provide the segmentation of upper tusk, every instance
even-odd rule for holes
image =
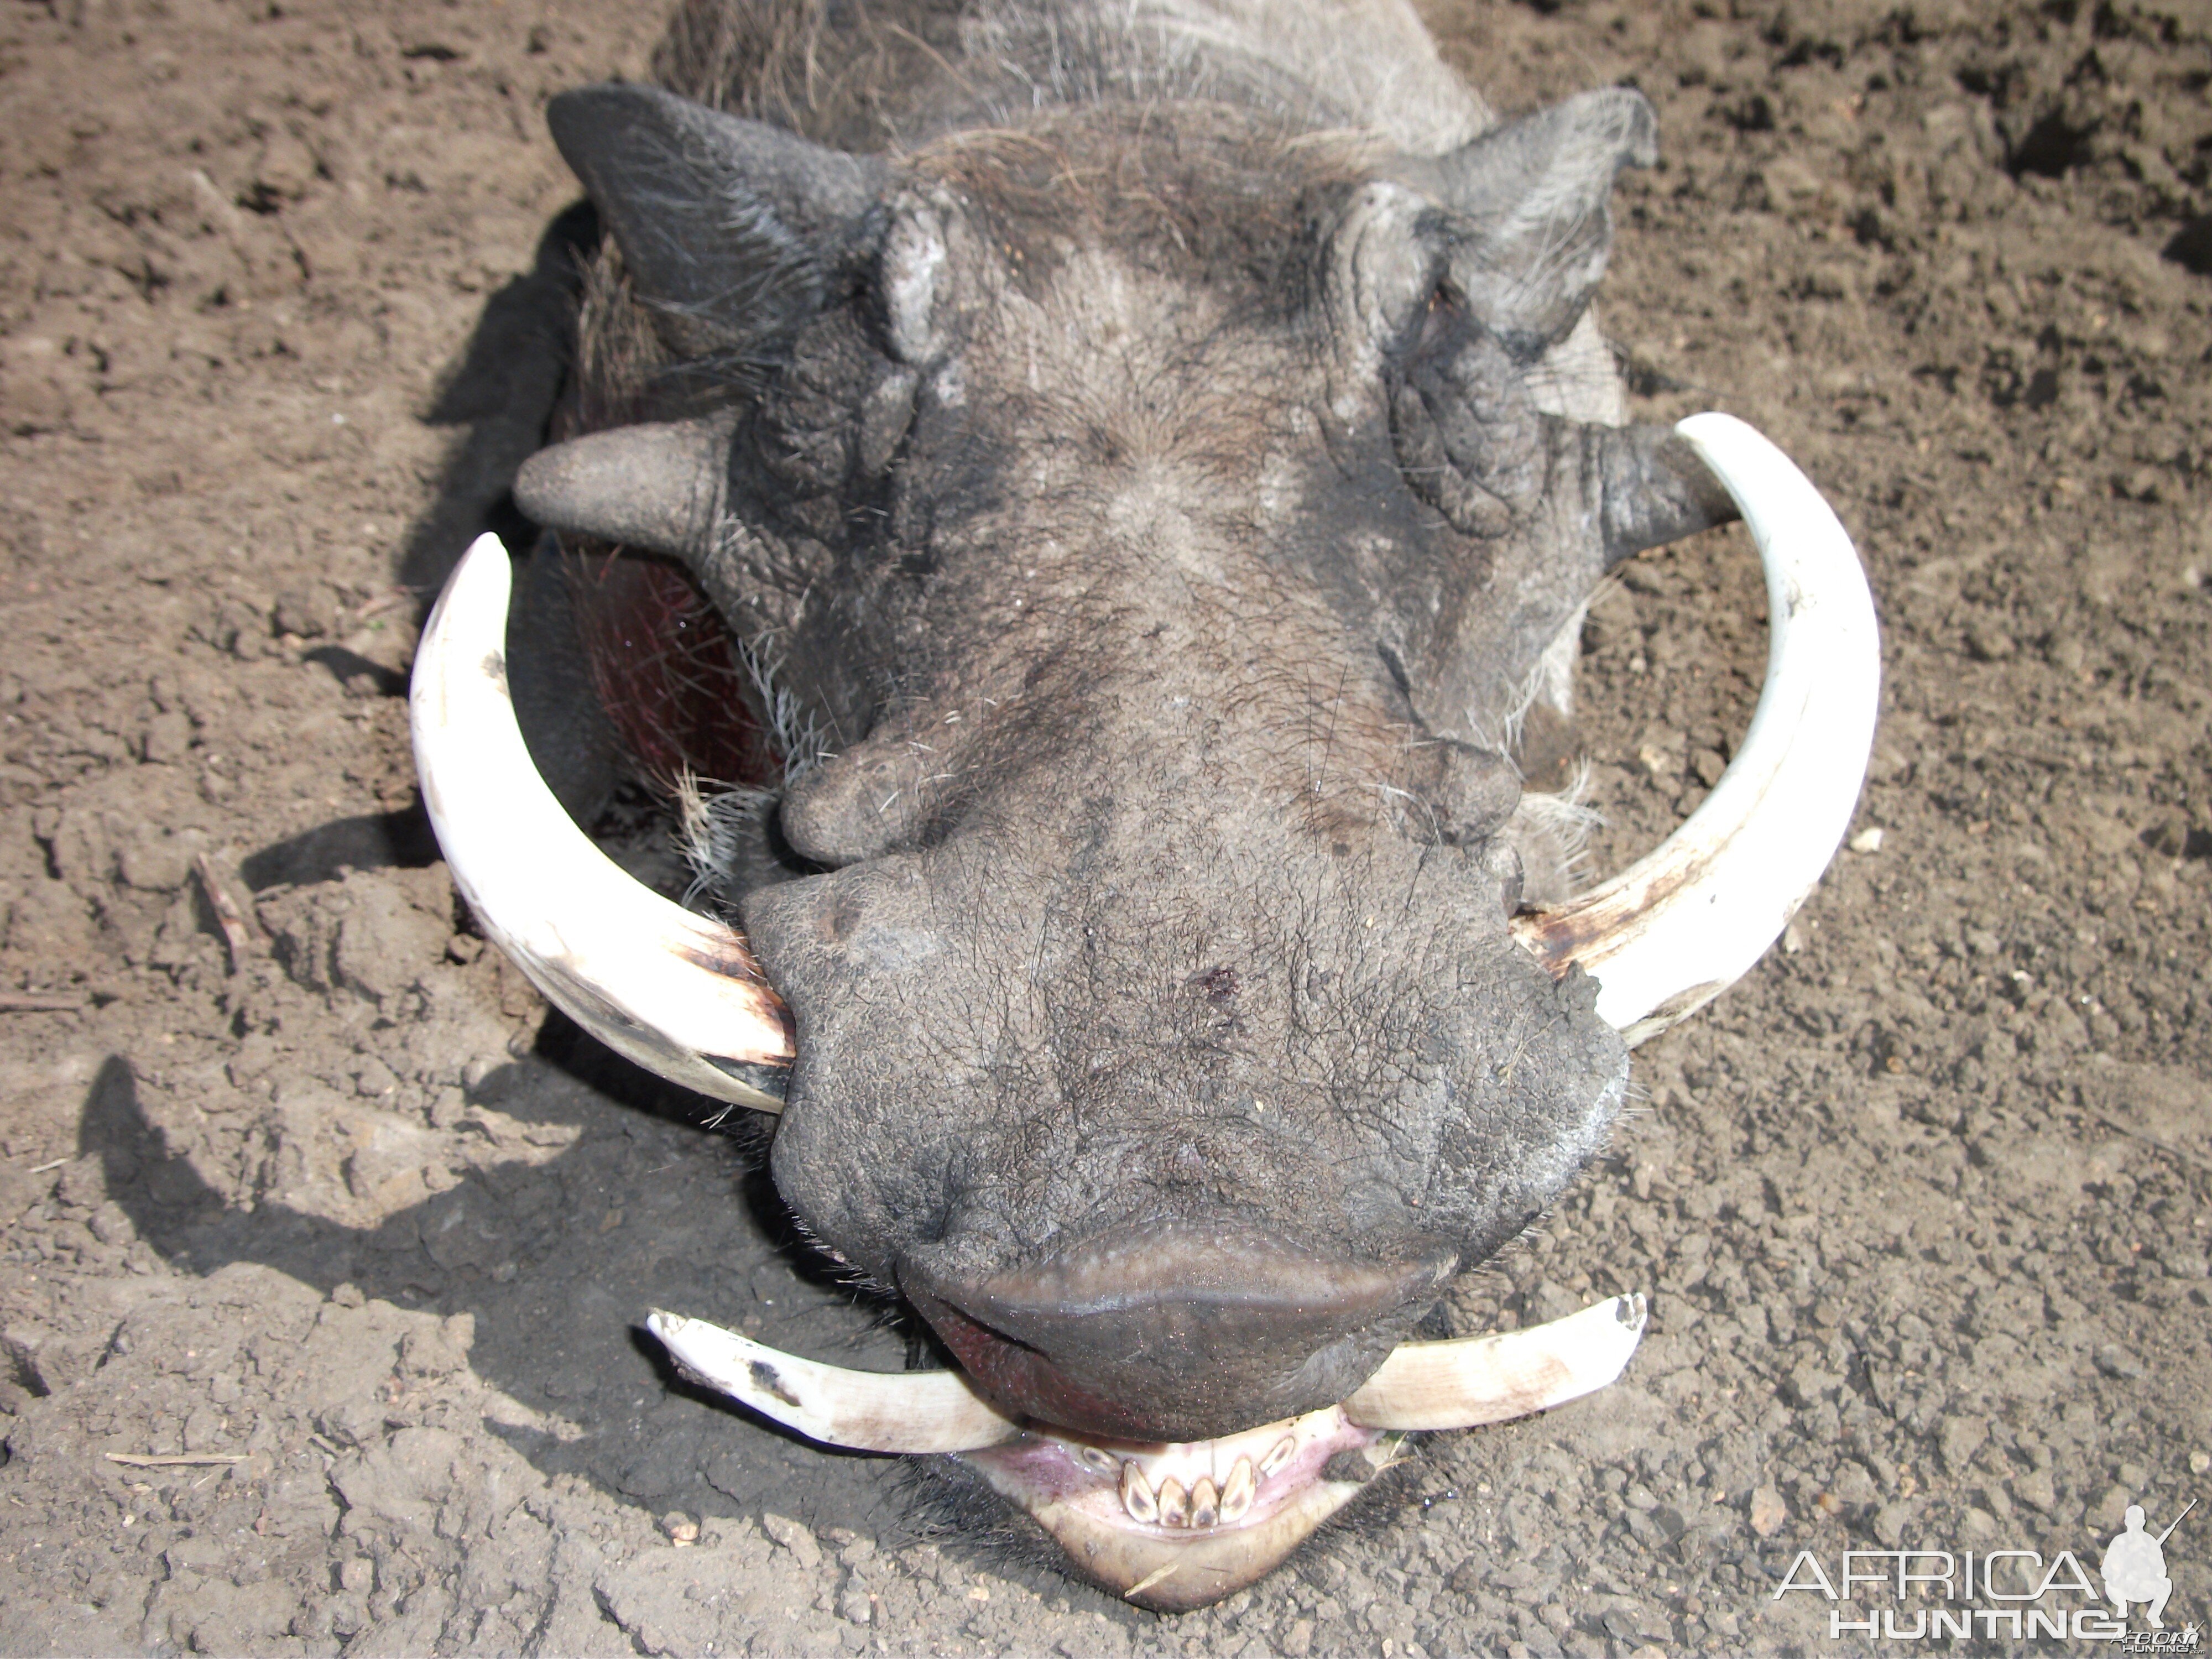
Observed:
[[[514,716],[506,672],[505,635],[511,580],[507,555],[497,537],[480,536],[461,561],[433,612],[418,650],[410,699],[414,744],[423,799],[455,882],[487,933],[551,1001],[604,1043],[660,1075],[714,1098],[769,1110],[780,1109],[784,1073],[793,1054],[788,1015],[737,932],[655,895],[611,861],[568,817],[536,770]]]
[[[646,1322],[683,1368],[762,1414],[825,1444],[865,1451],[901,1454],[950,1454],[983,1449],[1020,1434],[1020,1426],[979,1397],[960,1373],[943,1370],[896,1374],[856,1371],[793,1357],[703,1321],[655,1310]]]
[[[1401,1345],[1341,1407],[1348,1419],[1369,1428],[1397,1431],[1457,1429],[1505,1420],[1553,1407],[1605,1387],[1618,1378],[1639,1342],[1647,1322],[1647,1306],[1641,1294],[1619,1296],[1540,1327],[1475,1338]]]
[[[1747,735],[1718,783],[1692,817],[1648,856],[1578,899],[1514,920],[1514,933],[1559,975],[1575,963],[1601,982],[1596,1011],[1635,1045],[1694,1011],[1748,970],[1781,933],[1831,860],[1854,811],[1871,745],[1879,697],[1880,637],[1866,579],[1847,533],[1815,488],[1778,448],[1745,422],[1722,413],[1694,415],[1675,427],[1735,500],[1762,560],[1768,591],[1771,637],[1765,683]]]

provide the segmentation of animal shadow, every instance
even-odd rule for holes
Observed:
[[[447,373],[425,419],[430,425],[465,428],[465,434],[449,453],[428,509],[419,517],[398,556],[396,578],[424,598],[424,611],[470,543],[485,530],[497,531],[510,547],[526,546],[537,533],[513,504],[510,487],[521,462],[540,447],[574,349],[572,335],[580,287],[577,253],[596,246],[600,238],[597,214],[587,203],[578,203],[553,219],[539,241],[531,271],[511,280],[487,300],[465,349]]]
[[[98,1158],[107,1191],[148,1244],[177,1270],[203,1277],[240,1261],[265,1266],[330,1294],[343,1284],[409,1310],[475,1316],[470,1363],[479,1380],[571,1427],[558,1434],[495,1428],[545,1475],[578,1474],[626,1504],[710,1515],[784,1512],[818,1527],[845,1525],[893,1547],[914,1535],[895,1461],[828,1452],[680,1380],[639,1323],[655,1305],[743,1325],[765,1340],[833,1361],[897,1370],[906,1346],[804,1252],[773,1188],[738,1141],[689,1122],[665,1088],[557,1022],[536,1054],[487,1078],[460,1132],[475,1144],[454,1181],[368,1226],[348,1226],[289,1202],[283,1188],[250,1208],[228,1203],[147,1115],[130,1062],[111,1056],[89,1086],[78,1123],[78,1156]],[[415,1118],[337,1103],[357,1124],[388,1119],[400,1144],[441,1142]],[[281,1170],[286,1135],[317,1126],[286,1123],[280,1106],[271,1132]],[[372,1415],[381,1400],[366,1394],[356,1412]]]

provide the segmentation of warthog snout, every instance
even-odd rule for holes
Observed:
[[[1176,1222],[1147,1231],[1093,1238],[1048,1265],[977,1279],[934,1271],[924,1260],[902,1262],[899,1284],[981,1388],[1011,1413],[1099,1437],[1182,1443],[1214,1437],[1303,1413],[1349,1397],[1427,1309],[1458,1261],[1455,1249],[1434,1240],[1416,1241],[1396,1261],[1370,1262],[1321,1256],[1269,1233]]]

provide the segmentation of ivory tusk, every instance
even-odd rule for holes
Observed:
[[[1554,1407],[1605,1387],[1618,1378],[1639,1342],[1648,1321],[1645,1299],[1639,1294],[1619,1296],[1540,1327],[1475,1338],[1401,1345],[1341,1407],[1348,1419],[1366,1427],[1391,1431],[1444,1430],[1503,1421]]]
[[[657,896],[618,867],[569,819],[537,771],[515,719],[506,671],[505,636],[511,581],[508,557],[497,537],[481,536],[460,562],[433,612],[419,647],[410,696],[414,744],[424,802],[455,882],[488,934],[550,1000],[602,1042],[654,1073],[715,1099],[771,1111],[780,1109],[784,1075],[793,1053],[788,1014],[737,932]]]
[[[1765,683],[1746,738],[1708,799],[1659,848],[1619,875],[1567,904],[1515,918],[1514,933],[1558,975],[1577,963],[1600,981],[1597,1012],[1636,1045],[1693,1012],[1747,972],[1779,935],[1832,860],[1855,809],[1872,741],[1879,696],[1881,643],[1870,593],[1850,538],[1816,489],[1778,447],[1743,422],[1721,413],[1694,415],[1675,427],[1735,500],[1762,560],[1768,590],[1771,636]]]
[[[944,1370],[891,1374],[853,1370],[791,1356],[704,1321],[655,1310],[646,1324],[684,1369],[755,1411],[824,1444],[864,1451],[897,1454],[953,1454],[995,1446],[1021,1433],[1020,1426],[980,1398],[960,1373]]]
[[[948,1370],[895,1374],[852,1370],[792,1356],[704,1321],[655,1310],[646,1325],[685,1370],[762,1414],[822,1443],[856,1450],[919,1455],[977,1451],[1017,1438],[1023,1428],[977,1395],[963,1374]],[[1605,1387],[1618,1377],[1640,1340],[1648,1319],[1644,1297],[1626,1294],[1533,1329],[1455,1340],[1401,1345],[1340,1408],[1346,1419],[1365,1429],[1397,1431],[1470,1427],[1540,1412]]]

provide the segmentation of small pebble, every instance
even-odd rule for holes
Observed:
[[[773,1512],[764,1512],[762,1516],[763,1528],[775,1541],[789,1550],[803,1566],[811,1571],[819,1565],[821,1559],[820,1547],[814,1535],[803,1523]]]
[[[2100,1372],[2116,1380],[2132,1381],[2145,1376],[2145,1369],[2139,1360],[2118,1344],[2106,1344],[2095,1350],[2094,1363]]]
[[[1870,855],[1879,852],[1883,843],[1885,830],[1878,826],[1871,826],[1851,836],[1847,844],[1850,851],[1856,854]]]
[[[2012,655],[2015,648],[2015,642],[2005,630],[1986,621],[1978,621],[1968,628],[1966,640],[1970,653],[1978,660],[1988,662],[2002,660]]]
[[[1753,1532],[1761,1537],[1771,1537],[1788,1518],[1788,1510],[1781,1493],[1771,1486],[1763,1486],[1754,1490],[1751,1496],[1748,1517]]]
[[[696,1545],[701,1534],[701,1525],[697,1519],[680,1511],[671,1511],[659,1518],[659,1528],[674,1546],[681,1547]]]
[[[1873,1529],[1878,1540],[1887,1548],[1894,1550],[1901,1547],[1906,1528],[1912,1516],[1908,1504],[1899,1502],[1883,1506],[1873,1518]]]

